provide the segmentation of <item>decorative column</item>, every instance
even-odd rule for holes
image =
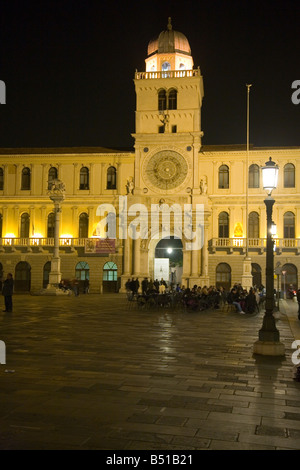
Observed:
[[[126,285],[127,280],[131,277],[130,260],[130,240],[128,237],[123,240],[123,270],[121,278],[121,288],[120,292],[126,292],[125,283]]]
[[[61,280],[61,273],[60,269],[61,265],[61,262],[59,254],[59,230],[60,224],[61,204],[65,198],[65,185],[60,179],[56,179],[51,182],[52,184],[51,189],[47,190],[50,198],[54,204],[55,221],[54,244],[54,249],[53,256],[51,262],[51,270],[49,274],[49,283],[46,290],[42,292],[47,294],[52,295],[62,294],[64,292],[60,289],[58,289],[58,285]]]
[[[204,214],[205,219],[204,222],[204,237],[202,251],[202,263],[201,278],[201,282],[202,286],[207,285],[205,286],[210,286],[210,282],[208,272],[208,229],[209,225],[208,218],[211,214]]]

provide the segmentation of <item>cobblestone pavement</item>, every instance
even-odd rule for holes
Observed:
[[[6,343],[6,365],[0,365],[0,449],[91,449],[114,450],[205,450],[300,449],[300,383],[294,380],[294,366],[292,362],[292,346],[295,336],[291,329],[289,316],[295,321],[297,304],[285,303],[285,313],[278,314],[277,326],[286,349],[286,358],[253,357],[252,350],[262,324],[263,312],[252,316],[218,310],[195,313],[169,309],[154,311],[140,311],[122,295],[81,295],[77,297],[64,297],[14,296],[14,314],[0,314],[0,339]]]

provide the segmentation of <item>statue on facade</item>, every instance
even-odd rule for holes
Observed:
[[[202,194],[206,194],[207,192],[207,177],[205,176],[201,179],[200,184],[200,193]]]
[[[128,194],[133,194],[134,186],[134,182],[133,177],[130,177],[127,181],[126,187],[127,193]]]

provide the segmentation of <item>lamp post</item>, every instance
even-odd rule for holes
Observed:
[[[259,331],[259,339],[254,344],[253,352],[256,354],[272,356],[285,356],[285,351],[284,344],[280,342],[280,336],[275,323],[275,319],[273,315],[274,303],[274,257],[272,231],[272,216],[273,206],[275,202],[271,195],[273,190],[277,187],[278,175],[278,166],[274,163],[270,156],[269,160],[262,169],[263,188],[267,191],[268,195],[264,202],[266,206],[267,218],[267,235],[266,258],[266,294],[265,311],[262,328]]]

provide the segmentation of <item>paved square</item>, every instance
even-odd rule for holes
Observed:
[[[14,296],[14,314],[0,313],[0,339],[6,343],[7,363],[0,366],[0,449],[96,449],[107,450],[278,449],[300,449],[300,382],[295,381],[291,345],[295,338],[287,315],[281,313],[277,322],[281,340],[286,346],[286,357],[282,359],[253,357],[252,350],[262,323],[263,313],[252,316],[218,310],[197,312],[167,309],[152,311],[140,310],[122,294],[110,295],[86,295],[63,297]],[[291,305],[293,318],[296,314],[295,306]]]

